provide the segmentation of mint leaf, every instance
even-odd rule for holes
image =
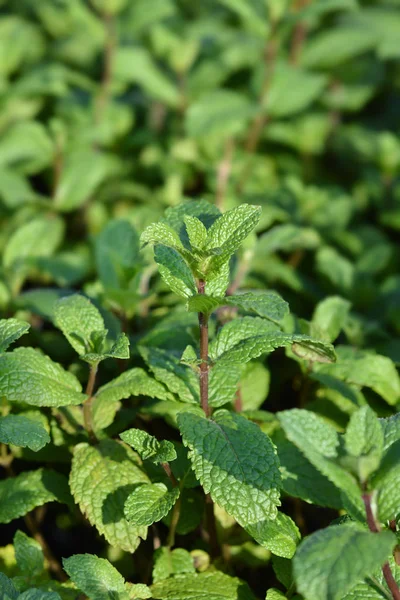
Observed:
[[[171,393],[177,396],[177,400],[188,403],[199,404],[199,381],[197,376],[190,367],[185,366],[175,357],[173,353],[157,348],[140,346],[139,349],[141,355],[153,373],[157,380],[165,385]]]
[[[77,353],[82,356],[93,349],[92,336],[95,332],[105,331],[104,321],[100,313],[95,306],[91,303],[89,299],[78,294],[74,294],[60,299],[55,303],[54,312],[54,321],[57,327],[61,330]]]
[[[248,317],[237,318],[225,324],[218,330],[215,338],[210,342],[209,349],[209,353],[212,360],[216,360],[222,355],[233,347],[238,343],[246,339],[265,334],[266,336],[271,332],[277,331],[277,326],[269,321],[258,317]]]
[[[21,402],[37,406],[53,406],[57,407],[80,404],[85,400],[86,396],[81,393],[81,385],[73,374],[62,369],[60,365],[52,361],[38,350],[31,348],[20,348],[0,356],[0,396],[5,396],[9,402]]]
[[[191,271],[183,257],[173,248],[161,245],[156,245],[154,249],[154,258],[157,263],[160,274],[167,285],[174,293],[184,298],[189,298],[195,294],[197,290],[194,278]]]
[[[124,510],[127,521],[134,525],[150,525],[166,516],[177,500],[180,494],[180,490],[176,487],[169,491],[167,487],[162,483],[139,485],[128,497],[126,501]]]
[[[218,410],[210,420],[192,412],[182,412],[178,414],[178,423],[184,443],[190,449],[189,454],[196,477],[201,483],[206,493],[210,493],[214,501],[222,507],[244,527],[255,526],[261,521],[276,518],[279,504],[279,491],[281,483],[277,457],[270,439],[262,433],[257,425],[240,416],[224,410]]]
[[[126,589],[124,579],[120,573],[112,566],[108,560],[89,554],[78,554],[63,560],[63,565],[65,570],[80,591],[84,593],[92,600],[129,600],[130,597]]]
[[[56,501],[69,504],[71,500],[67,481],[64,476],[52,470],[46,469],[41,469],[34,471],[28,471],[14,477],[9,478],[0,482],[0,523],[8,523],[13,520],[26,514],[35,508],[49,502]]]
[[[379,518],[381,522],[396,518],[400,513],[400,500],[398,490],[400,483],[400,439],[390,446],[383,458],[379,467],[375,474],[371,477],[370,484],[371,488],[377,490],[377,501]]]
[[[289,440],[296,445],[313,466],[332,482],[344,496],[347,503],[345,507],[360,519],[364,518],[365,512],[361,497],[359,488],[353,476],[338,464],[339,448],[339,440],[338,435],[334,427],[312,412],[302,409],[293,409],[278,413],[278,417]]]
[[[100,232],[95,241],[95,255],[97,272],[101,281],[105,288],[121,289],[128,286],[133,267],[138,262],[139,246],[139,238],[138,234],[132,225],[128,220],[116,219],[109,222],[104,229]]]
[[[338,360],[336,364],[324,365],[318,367],[318,372],[330,375],[351,384],[361,387],[368,387],[385,399],[388,404],[392,405],[396,405],[400,398],[400,378],[394,364],[388,357],[362,351],[354,351],[345,347],[337,349]]]
[[[29,324],[19,320],[15,319],[0,319],[0,352],[5,352],[9,346],[23,335],[28,332],[30,328]]]
[[[148,599],[152,597],[150,588],[144,584],[138,584],[126,583],[125,586],[127,591],[129,595],[130,600],[144,600]]]
[[[42,549],[40,545],[36,540],[29,537],[19,529],[14,536],[13,541],[17,564],[22,573],[26,573],[29,577],[38,575],[44,571],[44,558]]]
[[[268,520],[246,527],[246,531],[262,546],[268,549],[275,555],[285,558],[292,558],[295,553],[298,544],[300,540],[300,533],[297,527],[291,518],[284,513],[278,512],[276,519],[272,520]]]
[[[17,600],[19,594],[14,585],[11,579],[10,579],[4,574],[0,572],[0,600]]]
[[[232,577],[217,571],[205,573],[182,575],[178,577],[166,579],[151,586],[152,598],[160,600],[255,600],[254,596],[246,584],[237,578]]]
[[[384,435],[380,424],[376,415],[368,405],[362,407],[351,416],[345,435],[345,443],[347,452],[354,457],[358,457],[357,464],[357,469],[360,480],[364,483],[372,473],[378,468],[383,452]]]
[[[240,246],[242,242],[256,226],[260,218],[261,212],[261,207],[242,204],[241,205],[228,211],[218,218],[208,230],[207,239],[203,249],[212,256],[209,262],[207,272],[211,272],[219,269],[236,251]]]
[[[195,569],[192,556],[187,550],[180,548],[175,549],[171,551],[169,548],[163,547],[159,547],[154,554],[153,582],[157,583],[168,578],[172,575],[180,575],[188,573],[195,573]]]
[[[99,362],[108,358],[125,359],[129,359],[129,339],[125,333],[121,333],[110,349],[109,351],[92,352],[81,355],[82,359],[91,364],[95,364]],[[100,343],[102,348],[104,338],[107,336],[104,336]],[[103,332],[106,334],[106,331]]]
[[[187,253],[178,235],[174,229],[164,222],[157,222],[159,223],[154,223],[148,226],[142,234],[140,238],[140,242],[142,247],[148,244],[160,244],[173,249],[185,255]]]
[[[312,327],[317,329],[312,331],[316,336],[320,337],[329,342],[333,342],[338,336],[343,327],[351,306],[350,302],[338,296],[331,296],[319,303],[314,311],[311,323]]]
[[[175,460],[177,458],[177,454],[173,444],[171,442],[164,440],[160,442],[153,436],[142,430],[138,429],[131,429],[120,434],[121,439],[128,444],[135,450],[136,450],[143,460],[149,459],[156,464]]]
[[[124,516],[124,505],[129,494],[138,484],[150,482],[148,478],[139,465],[137,457],[131,450],[112,440],[103,440],[96,448],[84,443],[79,444],[75,447],[70,476],[70,487],[75,501],[88,519],[106,539],[110,544],[128,552],[133,552],[140,543],[139,537],[146,538],[146,528],[142,527],[137,528],[128,524]]]
[[[272,322],[279,323],[289,312],[289,308],[288,303],[283,300],[276,292],[248,292],[246,293],[228,296],[225,299],[226,304],[230,306],[236,306],[246,311],[253,312],[264,318],[271,320]]]
[[[193,250],[201,250],[206,243],[207,235],[207,230],[203,223],[196,217],[188,215],[184,215],[184,220],[190,244]]]
[[[267,592],[266,599],[264,600],[286,600],[287,597],[286,594],[274,588],[270,588]]]
[[[47,431],[41,424],[22,415],[16,415],[10,414],[4,417],[0,417],[0,442],[28,448],[33,451],[36,452],[43,448],[46,444],[50,442],[50,437]]]
[[[187,305],[188,311],[197,313],[199,312],[203,313],[210,314],[218,307],[225,304],[225,300],[223,298],[219,298],[201,294],[192,297],[188,300]]]
[[[346,593],[362,579],[384,564],[396,543],[396,537],[390,532],[371,533],[353,524],[336,525],[316,532],[302,542],[294,558],[294,574],[298,591],[306,596],[308,600],[341,600]]]
[[[400,412],[390,417],[378,419],[382,428],[384,436],[384,450],[388,449],[390,445],[400,439]]]

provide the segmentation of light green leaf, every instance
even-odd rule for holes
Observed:
[[[22,415],[16,415],[10,414],[4,417],[0,417],[0,442],[7,444],[12,444],[17,446],[26,447],[35,452],[37,452],[50,442],[50,437],[47,431],[41,424]]]
[[[160,244],[176,250],[184,255],[185,249],[176,231],[166,223],[162,222],[157,223],[154,223],[148,226],[142,234],[140,238],[140,242],[142,247],[148,244]]]
[[[192,556],[187,550],[180,548],[175,549],[171,551],[169,548],[161,547],[154,553],[153,583],[157,583],[168,578],[172,575],[180,575],[190,573],[195,573],[195,569]]]
[[[319,303],[314,311],[312,319],[312,326],[316,327],[319,335],[323,334],[323,339],[332,343],[337,338],[342,328],[350,309],[350,302],[338,296],[331,296]]]
[[[257,425],[240,416],[224,410],[218,410],[210,420],[192,412],[182,412],[178,414],[178,423],[185,445],[190,449],[189,454],[194,472],[201,483],[206,493],[210,493],[213,500],[222,507],[244,527],[254,526],[266,520],[276,518],[279,504],[279,491],[281,483],[277,457],[270,439],[262,432]]]
[[[357,56],[371,49],[376,45],[377,41],[376,37],[366,28],[342,27],[333,29],[325,30],[311,40],[308,40],[301,57],[301,61],[302,65],[312,68],[328,68],[335,67],[340,64],[353,59]]]
[[[188,301],[187,304],[187,308],[189,312],[194,312],[198,313],[211,314],[214,310],[220,306],[225,304],[225,299],[221,298],[212,297],[204,294],[193,295]]]
[[[207,276],[206,291],[209,296],[214,297],[223,297],[229,285],[230,281],[230,269],[229,262],[225,262],[218,270],[214,271]]]
[[[365,482],[371,474],[378,468],[383,452],[383,447],[384,435],[376,414],[368,405],[362,407],[351,416],[345,435],[345,444],[347,452],[354,457],[358,457],[357,466],[358,475],[361,481]]]
[[[95,352],[91,352],[81,355],[82,359],[91,364],[95,364],[108,358],[124,359],[128,359],[130,355],[129,352],[129,345],[130,347],[129,339],[125,333],[121,333],[108,352],[107,351]],[[96,340],[96,331],[92,336],[92,344],[96,346],[97,345],[103,346],[103,340],[105,339],[107,331],[105,330],[102,332],[97,332],[100,334]]]
[[[178,487],[173,488],[170,492],[163,483],[160,483],[139,485],[128,497],[125,503],[124,513],[128,522],[136,526],[143,525],[150,525],[166,516],[179,497],[180,491]]]
[[[47,469],[40,469],[36,471],[26,471],[15,477],[9,478],[0,482],[0,523],[7,523],[26,514],[35,508],[49,502],[56,501],[69,504],[71,503],[71,498],[66,478],[62,475],[54,471]]]
[[[217,361],[213,366],[209,373],[209,405],[216,408],[231,402],[235,397],[242,372],[241,366],[236,363],[221,362]]]
[[[127,522],[124,516],[124,504],[129,494],[138,484],[149,483],[149,479],[140,466],[134,452],[113,440],[103,440],[97,447],[92,447],[85,443],[78,444],[75,448],[70,476],[70,483],[71,491],[82,512],[86,515],[88,519],[106,539],[110,544],[128,552],[134,552],[141,541],[139,537],[146,538],[146,527],[134,527]]]
[[[318,366],[318,372],[332,376],[354,385],[361,387],[368,387],[385,399],[387,403],[394,406],[400,400],[400,378],[394,364],[388,357],[362,351],[355,351],[346,347],[342,347],[337,350],[338,360],[336,364],[322,365]]]
[[[265,99],[265,107],[267,114],[273,117],[278,118],[288,117],[305,109],[320,96],[328,81],[327,76],[308,71],[283,63],[279,63],[275,68],[270,88]],[[296,89],[296,93],[292,92]]]
[[[64,232],[64,223],[62,219],[56,216],[52,215],[47,216],[43,215],[37,217],[22,225],[16,230],[8,241],[4,249],[3,256],[3,264],[5,268],[14,270],[28,264],[29,259],[33,259],[37,257],[42,257],[51,256],[60,244],[63,238]]]
[[[336,354],[333,347],[330,343],[308,338],[310,339],[296,339],[292,345],[291,349],[294,354],[303,360],[313,363],[331,363],[336,361]]]
[[[187,233],[191,247],[195,250],[201,250],[206,242],[207,236],[207,230],[203,223],[196,217],[189,215],[185,215],[184,220],[186,227]]]
[[[63,406],[81,404],[87,397],[81,393],[81,385],[75,376],[71,373],[63,370],[61,366],[53,361],[38,350],[31,348],[19,348],[11,352],[0,355],[0,396],[4,396],[11,402],[21,402],[39,406]]]
[[[256,226],[261,216],[261,207],[244,204],[241,205],[226,212],[213,223],[208,231],[207,240],[203,249],[212,255],[207,270],[209,272],[217,270],[229,259],[240,246],[242,242]]]
[[[150,588],[144,584],[138,584],[126,583],[125,585],[129,595],[130,600],[145,600],[151,598],[152,596]]]
[[[215,338],[210,342],[209,351],[210,356],[214,361],[228,351],[238,343],[246,339],[276,331],[279,328],[273,323],[268,320],[257,317],[246,316],[242,318],[237,318],[225,324],[219,329]]]
[[[62,600],[59,594],[55,592],[47,592],[40,589],[34,588],[25,591],[18,596],[18,600]]]
[[[248,587],[246,583],[236,578],[231,577],[221,572],[216,571],[207,573],[183,575],[178,578],[169,578],[154,584],[151,588],[153,598],[159,600],[255,600],[254,596]]]
[[[378,419],[382,428],[384,435],[384,450],[388,449],[390,445],[394,443],[400,439],[400,412],[390,417]]]
[[[327,528],[314,533],[303,541],[298,550],[294,559],[294,573],[298,591],[306,596],[308,600],[341,600],[345,594],[361,580],[384,564],[396,543],[395,535],[389,532],[372,533],[352,524],[344,524]]]
[[[95,241],[95,255],[97,272],[101,281],[105,288],[111,288],[116,289],[125,288],[138,261],[139,249],[139,236],[133,226],[129,221],[121,219],[114,219],[107,224],[97,237]]]
[[[43,124],[36,121],[31,121],[24,119],[11,125],[3,134],[0,144],[0,167],[9,167],[15,169],[20,173],[33,174],[41,170],[50,165],[53,157],[53,144]],[[40,247],[44,248],[44,238]]]
[[[108,560],[89,554],[78,554],[63,560],[63,565],[65,570],[78,589],[84,593],[92,600],[129,600],[129,595],[126,589],[124,579],[120,573],[112,566]]]
[[[132,428],[120,434],[121,439],[135,450],[136,450],[143,460],[149,459],[156,464],[173,461],[177,458],[176,451],[172,442],[166,440],[158,441],[155,437],[140,429],[136,429]]]
[[[158,265],[161,276],[170,289],[178,295],[184,298],[189,298],[197,292],[195,281],[191,271],[186,262],[176,249],[162,245],[156,245],[154,251],[154,258]]]
[[[380,521],[384,523],[388,520],[396,518],[400,513],[400,499],[398,491],[400,483],[400,441],[398,440],[390,446],[383,458],[379,468],[370,480],[371,489],[377,490],[377,498],[378,514]]]
[[[9,346],[23,335],[28,332],[30,328],[29,324],[19,320],[15,319],[0,319],[0,352],[5,352]]]
[[[29,575],[29,577],[38,575],[44,571],[44,558],[42,549],[40,545],[36,540],[29,537],[19,529],[14,536],[13,541],[16,559],[18,567],[23,574]]]
[[[230,306],[236,306],[241,308],[246,311],[253,312],[264,318],[265,318],[277,323],[283,319],[289,312],[289,306],[276,292],[248,292],[242,294],[227,296],[225,299],[225,303]]]
[[[261,254],[270,254],[278,251],[291,252],[300,249],[314,249],[319,246],[321,239],[317,231],[311,228],[301,227],[292,223],[284,223],[273,227],[259,238],[257,249]],[[298,142],[294,123],[290,120],[289,133],[294,135],[294,139]],[[282,125],[275,124],[275,129],[271,130],[277,132],[282,131]]]
[[[293,409],[284,411],[278,413],[278,417],[289,440],[296,445],[313,466],[332,482],[344,495],[346,507],[361,520],[365,513],[360,490],[354,478],[335,461],[338,457],[339,440],[338,435],[334,427],[312,412],[302,409]]]
[[[55,207],[60,211],[65,212],[70,212],[80,207],[92,197],[97,191],[100,185],[112,176],[116,176],[120,170],[120,164],[115,155],[105,153],[93,148],[75,148],[65,156],[59,183],[57,187],[54,202]]]
[[[91,303],[89,299],[79,294],[75,294],[60,299],[55,303],[54,312],[54,321],[56,325],[63,333],[71,345],[79,355],[84,355],[93,347],[92,340],[92,335],[97,332],[104,331],[105,329],[104,321],[100,313],[95,306]]]
[[[197,376],[190,367],[183,365],[173,354],[163,350],[155,348],[151,348],[139,347],[139,351],[156,378],[166,386],[171,393],[177,396],[177,401],[195,404],[199,404],[199,381]]]
[[[274,588],[271,588],[267,591],[266,600],[286,600],[287,597],[286,594]]]
[[[268,520],[246,527],[246,531],[262,546],[270,550],[275,555],[289,559],[293,557],[300,539],[300,533],[297,527],[291,518],[284,513],[278,512],[276,519],[272,520]]]

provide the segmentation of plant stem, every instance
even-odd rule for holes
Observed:
[[[232,160],[234,148],[234,144],[233,139],[230,138],[226,141],[225,146],[224,155],[222,159],[219,163],[217,169],[216,194],[215,205],[222,211],[224,207],[224,202],[226,194],[227,186],[229,179],[231,171],[232,165]]]
[[[199,312],[198,316],[200,331],[200,361],[201,359],[200,368],[200,398],[201,406],[207,417],[210,416],[210,409],[208,403],[208,373],[209,369],[208,362],[208,314]],[[205,280],[199,280],[198,285],[198,294],[205,294]]]
[[[290,61],[292,65],[297,65],[308,33],[306,24],[301,20],[296,24],[291,42],[290,55]],[[310,4],[310,0],[298,0],[296,8],[298,12],[305,7]]]
[[[171,517],[171,521],[169,529],[167,540],[167,547],[172,548],[175,543],[175,539],[176,529],[179,521],[181,510],[181,498],[179,497],[176,502],[172,510]]]
[[[371,493],[364,493],[362,496],[363,501],[365,506],[367,522],[369,528],[371,532],[377,533],[381,530],[380,525],[375,518],[372,508],[371,503]],[[387,585],[391,593],[394,600],[400,600],[400,590],[395,579],[394,578],[392,573],[388,561],[382,566],[382,572],[385,579]]]
[[[97,371],[98,363],[94,363],[96,364],[91,365],[90,370],[89,377],[85,393],[89,396],[83,404],[83,408],[84,426],[88,434],[91,443],[95,443],[97,440],[93,429],[92,416],[92,406],[93,394]]]

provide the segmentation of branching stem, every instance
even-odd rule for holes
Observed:
[[[371,493],[364,493],[362,497],[365,506],[367,522],[369,528],[371,532],[377,533],[381,530],[379,522],[375,518],[372,507],[371,502]],[[382,566],[382,572],[385,579],[387,585],[391,593],[394,600],[400,600],[400,590],[394,577],[392,573],[388,561]]]

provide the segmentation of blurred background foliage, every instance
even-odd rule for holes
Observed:
[[[154,265],[149,253],[139,257],[136,231],[160,217],[166,208],[187,198],[208,200],[224,210],[243,202],[263,205],[263,215],[258,231],[234,266],[235,286],[278,289],[298,315],[309,318],[316,303],[327,295],[339,294],[353,305],[344,327],[349,344],[367,346],[400,362],[399,249],[396,241],[400,227],[400,197],[398,181],[400,162],[399,120],[400,112],[400,2],[396,0],[135,0],[1,0],[0,5],[0,247],[2,251],[0,306],[8,316],[17,308],[48,316],[54,297],[79,287],[125,318],[144,317],[158,301],[155,292],[165,289],[154,279]],[[166,306],[177,301],[165,294]]]

